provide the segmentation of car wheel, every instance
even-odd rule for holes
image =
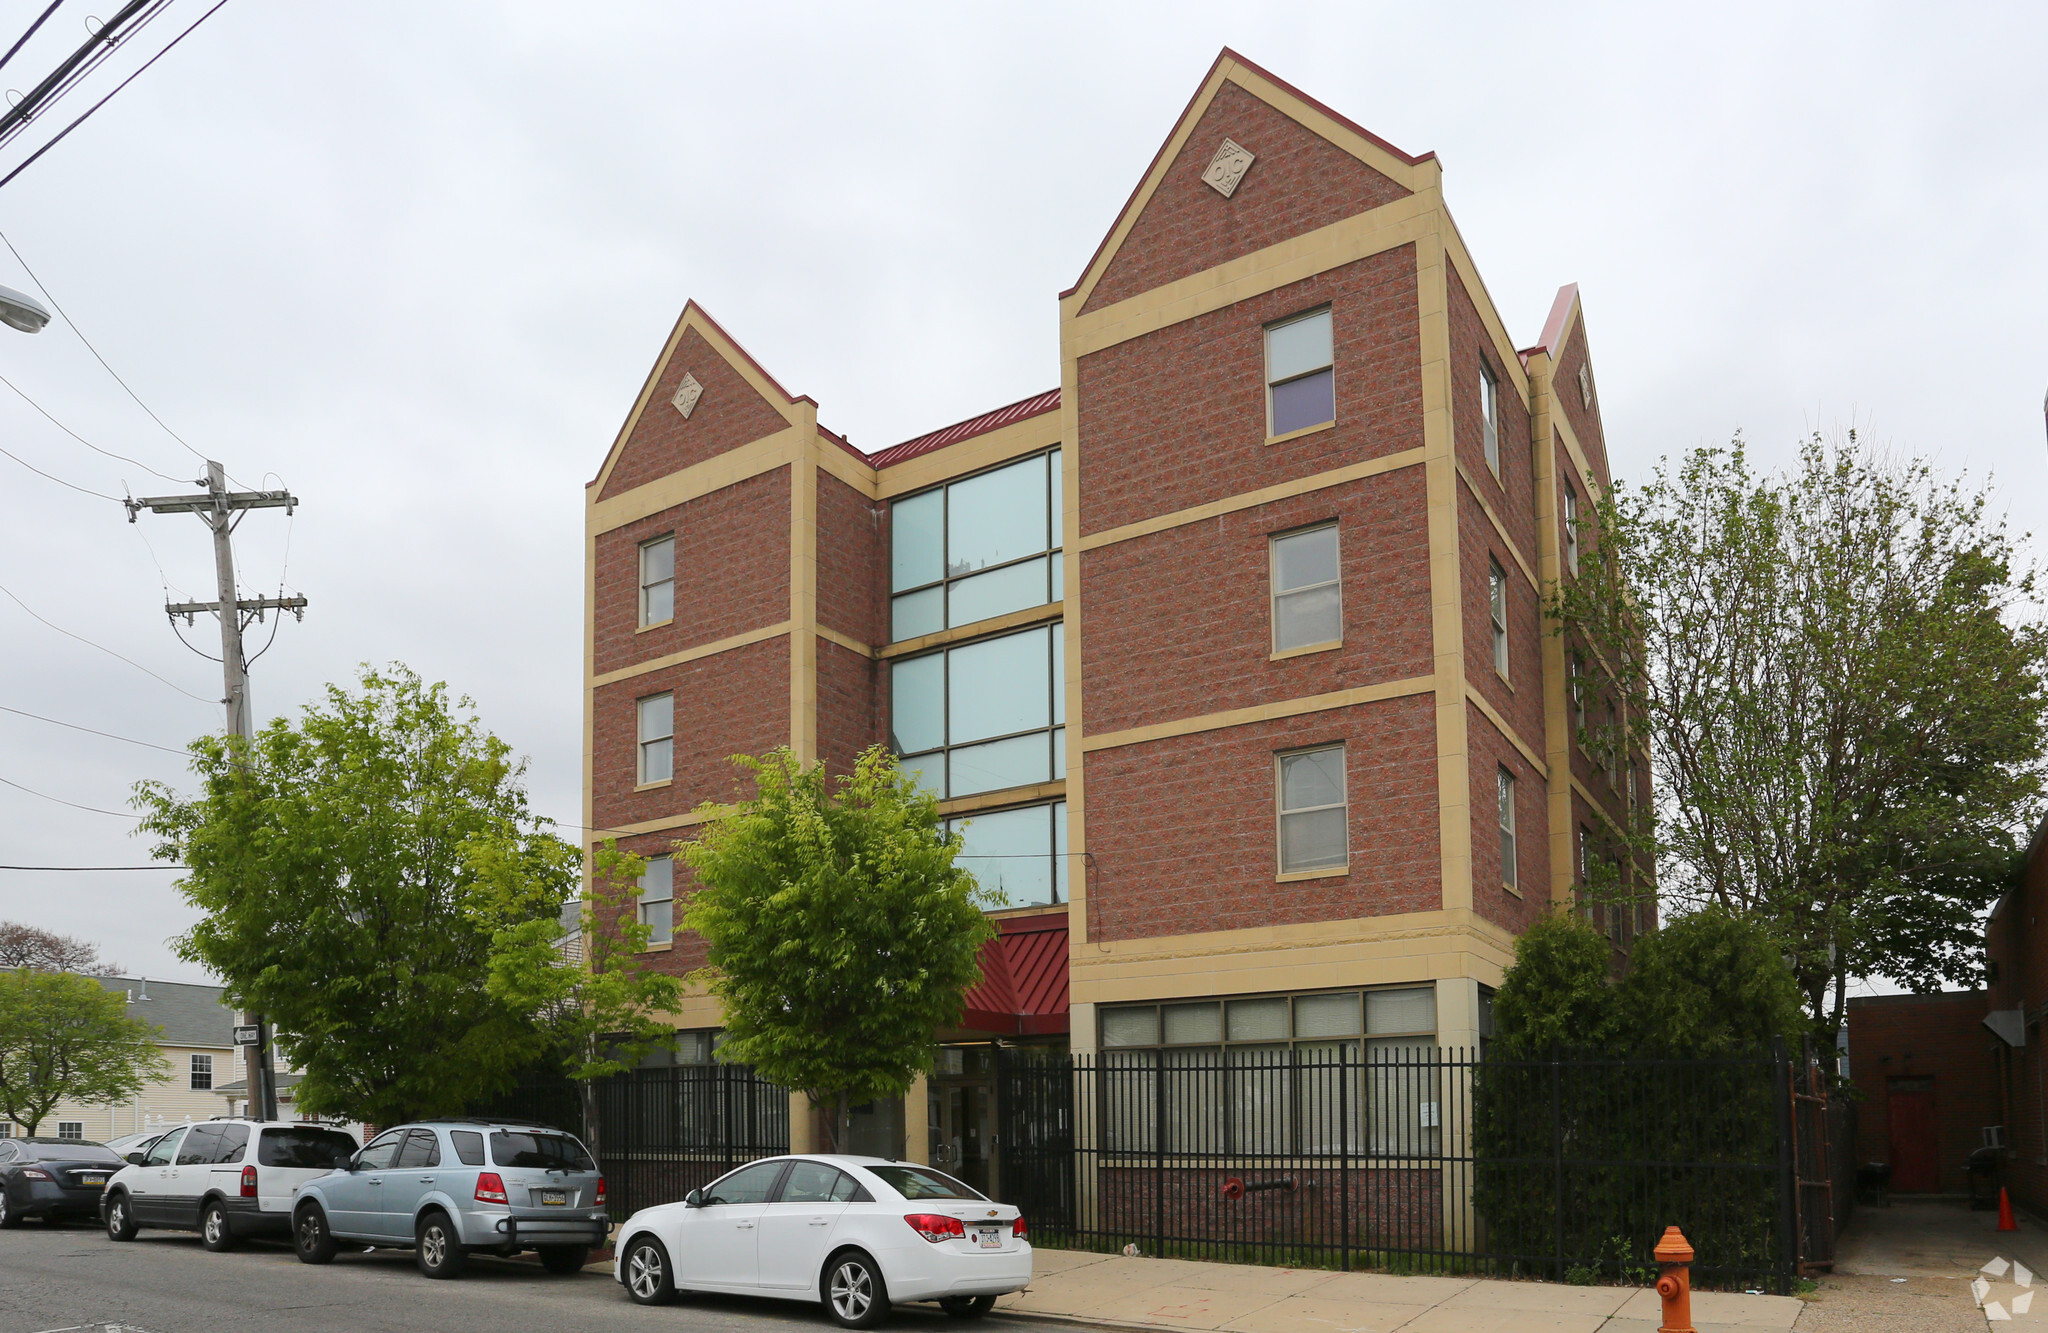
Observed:
[[[421,1272],[429,1278],[442,1279],[452,1278],[460,1274],[466,1266],[466,1256],[452,1223],[444,1213],[434,1211],[422,1216],[416,1230],[416,1261]]]
[[[116,1193],[110,1197],[107,1207],[106,1230],[110,1240],[121,1242],[133,1241],[138,1229],[133,1218],[129,1200],[125,1193]]]
[[[821,1294],[826,1313],[842,1327],[860,1329],[873,1328],[885,1318],[890,1308],[885,1281],[879,1268],[870,1256],[857,1249],[836,1254],[826,1265]]]
[[[201,1233],[204,1247],[211,1252],[225,1252],[237,1247],[237,1238],[232,1231],[223,1203],[216,1199],[206,1205],[201,1217]]]
[[[565,1275],[579,1273],[588,1261],[590,1247],[582,1246],[538,1246],[538,1253],[541,1264],[550,1273]]]
[[[672,1269],[665,1251],[659,1242],[650,1237],[642,1236],[634,1240],[627,1249],[623,1263],[624,1284],[630,1297],[637,1303],[654,1305],[669,1304],[676,1296]]]
[[[23,1218],[13,1207],[8,1197],[4,1186],[0,1186],[0,1228],[17,1228]]]
[[[991,1295],[965,1296],[942,1298],[939,1302],[941,1308],[950,1316],[960,1319],[977,1319],[986,1314],[993,1308],[996,1298]]]
[[[293,1223],[293,1239],[295,1252],[302,1263],[320,1265],[331,1263],[338,1250],[338,1246],[329,1229],[324,1214],[318,1205],[310,1204],[298,1210]]]

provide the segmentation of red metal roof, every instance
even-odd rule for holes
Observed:
[[[980,958],[984,979],[965,996],[964,1029],[1022,1035],[1068,1032],[1068,922],[1064,914],[1008,918],[998,923],[1002,933],[985,944]]]
[[[1060,408],[1061,391],[1056,388],[1006,406],[887,448],[867,457],[870,464],[878,469],[935,451],[946,446]]]

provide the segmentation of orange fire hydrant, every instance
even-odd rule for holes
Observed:
[[[1695,1253],[1676,1225],[1668,1227],[1652,1253],[1662,1269],[1656,1285],[1663,1307],[1663,1321],[1658,1333],[1696,1333],[1691,1320],[1689,1265]]]

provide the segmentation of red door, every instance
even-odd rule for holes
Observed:
[[[1934,1080],[1930,1078],[1893,1078],[1888,1089],[1891,1177],[1890,1188],[1900,1192],[1937,1192],[1939,1185],[1938,1138],[1936,1129]]]

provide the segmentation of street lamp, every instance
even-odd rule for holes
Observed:
[[[0,285],[0,323],[26,333],[37,333],[51,320],[51,311],[30,295]]]

